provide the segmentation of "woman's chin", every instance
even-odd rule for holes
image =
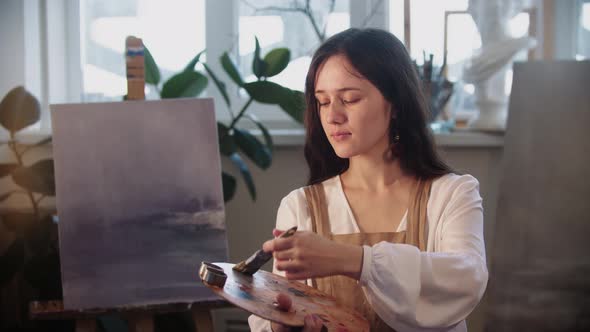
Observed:
[[[352,157],[357,154],[351,149],[343,148],[335,148],[334,150],[336,154],[339,158],[346,159],[347,159]]]

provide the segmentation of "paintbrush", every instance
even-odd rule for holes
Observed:
[[[261,249],[260,249],[247,259],[237,264],[233,268],[233,270],[249,275],[253,275],[255,273],[267,262],[272,258],[272,252],[265,252]],[[278,238],[286,238],[292,236],[297,230],[297,226],[295,226],[282,233]]]

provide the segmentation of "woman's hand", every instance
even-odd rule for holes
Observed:
[[[296,331],[309,332],[320,332],[325,331],[322,320],[316,315],[307,315],[304,319],[304,325],[302,331],[299,327]],[[291,308],[292,304],[292,300],[287,294],[279,293],[276,298],[277,306],[278,310],[286,311],[288,312]],[[291,327],[273,322],[271,322],[271,328],[273,332],[290,332],[294,330]]]
[[[332,275],[345,275],[357,279],[360,277],[363,251],[361,246],[357,246],[337,243],[312,232],[304,231],[296,232],[293,236],[286,238],[277,238],[268,241],[263,244],[263,250],[266,252],[272,252],[275,260],[275,266],[277,270],[284,271],[287,279],[301,280],[310,278],[321,277]],[[275,237],[281,234],[283,231],[274,229],[273,234]]]

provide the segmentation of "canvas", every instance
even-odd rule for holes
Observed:
[[[505,138],[502,174],[499,190],[496,227],[491,259],[490,280],[488,291],[490,308],[486,326],[486,331],[590,331],[590,261],[587,257],[590,250],[590,182],[588,178],[590,142],[590,61],[526,62],[515,66],[513,88],[510,102],[507,132]]]
[[[65,309],[106,308],[155,304],[194,302],[217,298],[214,294],[201,284],[197,273],[201,261],[227,261],[227,247],[220,164],[213,101],[209,99],[179,99],[155,101],[131,101],[108,103],[52,105],[53,142],[59,223],[59,239],[64,302]]]

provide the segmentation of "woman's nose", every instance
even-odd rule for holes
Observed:
[[[333,124],[340,124],[346,121],[346,115],[344,111],[342,103],[339,101],[333,101],[335,102],[331,102],[328,106],[327,113],[327,122]]]

